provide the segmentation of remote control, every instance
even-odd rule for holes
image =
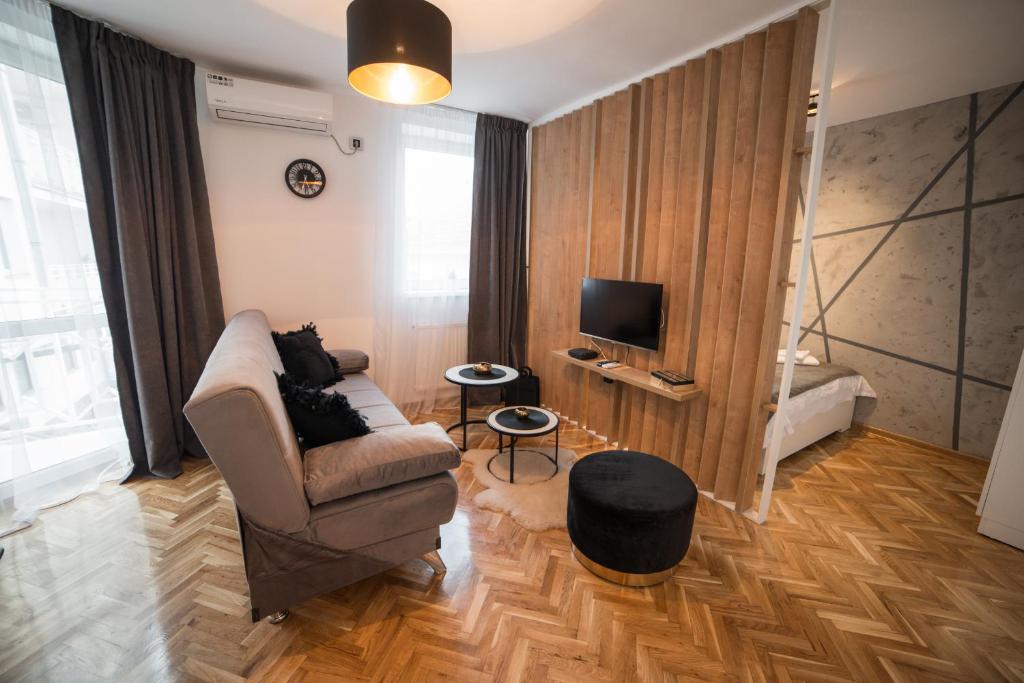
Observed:
[[[621,367],[621,363],[616,360],[608,360],[604,361],[600,361],[596,364],[600,367],[607,369],[612,369],[616,368]]]
[[[693,384],[693,379],[687,377],[679,373],[669,370],[656,370],[651,371],[651,375],[663,381],[672,386],[679,386]]]

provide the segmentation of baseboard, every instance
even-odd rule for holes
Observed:
[[[851,427],[851,431],[860,434],[868,434],[895,442],[912,446],[924,450],[940,454],[986,462],[990,459],[937,445],[909,436],[897,433],[875,426],[854,422]]]

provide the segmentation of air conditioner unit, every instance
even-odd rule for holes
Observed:
[[[333,99],[330,94],[235,77],[209,71],[206,76],[206,87],[207,101],[211,116],[214,120],[246,124],[329,136],[332,129]]]

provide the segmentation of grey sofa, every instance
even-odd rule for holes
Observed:
[[[211,355],[184,412],[234,496],[254,621],[268,615],[275,623],[286,617],[288,607],[422,556],[438,574],[445,570],[436,551],[440,546],[440,526],[453,518],[458,487],[448,470],[459,465],[459,451],[437,424],[412,426],[362,370],[366,367],[365,353],[340,352],[345,379],[327,390],[342,392],[365,417],[374,433],[301,453],[273,375],[284,371],[263,312],[252,309],[238,314],[229,323]]]

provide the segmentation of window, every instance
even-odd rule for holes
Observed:
[[[473,118],[454,111],[450,116],[444,114],[402,123],[401,134],[402,155],[400,180],[401,212],[403,289],[408,296],[468,296],[475,123]]]
[[[65,346],[63,349],[64,370],[69,373],[78,370],[80,366],[78,358],[79,350],[77,346]]]
[[[7,362],[13,390],[19,395],[26,395],[30,394],[34,391],[34,387],[29,369],[28,360],[25,353],[21,353],[15,358]]]
[[[47,4],[0,0],[0,153],[0,514],[0,536],[29,522],[36,510],[66,500],[103,479],[119,478],[131,470],[116,386],[111,341],[98,277],[72,120]]]
[[[381,169],[380,228],[376,234],[375,293],[375,317],[382,334],[374,334],[375,380],[397,405],[410,412],[431,411],[438,402],[454,401],[458,395],[456,387],[443,379],[444,368],[466,361],[473,173],[476,115],[443,107],[389,107],[384,110],[384,155]]]

